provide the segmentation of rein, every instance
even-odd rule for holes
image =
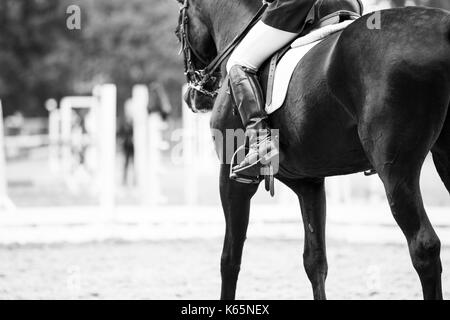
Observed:
[[[188,87],[213,98],[217,96],[218,91],[212,91],[205,88],[205,85],[212,80],[216,81],[215,73],[224,61],[231,53],[250,30],[259,20],[265,11],[269,3],[268,1],[263,0],[263,3],[261,7],[255,15],[242,31],[230,42],[223,51],[214,58],[212,62],[208,64],[206,62],[192,45],[189,39],[189,19],[187,13],[189,6],[189,0],[184,0],[184,2],[180,9],[180,13],[181,19],[179,28],[181,44],[180,54],[184,52],[184,60],[185,72],[188,82]],[[208,65],[203,69],[196,69],[192,60],[192,55],[203,64]]]

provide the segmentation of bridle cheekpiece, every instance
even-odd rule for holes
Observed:
[[[184,72],[188,81],[188,87],[205,95],[214,98],[217,96],[217,90],[213,91],[205,88],[205,85],[213,81],[217,81],[217,77],[213,75],[216,70],[208,71],[210,65],[204,69],[197,69],[194,64],[192,57],[194,57],[200,62],[205,65],[208,65],[207,61],[202,57],[192,45],[189,39],[189,18],[187,12],[189,5],[189,0],[184,0],[183,4],[180,8],[180,22],[178,32],[181,44],[181,46],[179,54],[184,53]]]

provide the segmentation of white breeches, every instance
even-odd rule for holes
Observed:
[[[243,66],[257,71],[260,67],[270,56],[296,38],[298,34],[288,32],[274,28],[265,24],[260,20],[248,33],[232,53],[226,65],[227,73],[235,65]]]

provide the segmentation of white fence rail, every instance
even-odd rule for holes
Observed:
[[[113,83],[95,86],[92,96],[82,96],[66,97],[61,100],[59,109],[56,108],[55,103],[51,100],[46,104],[49,112],[49,159],[50,167],[54,173],[62,174],[67,185],[72,189],[78,188],[77,183],[81,181],[81,177],[92,173],[92,181],[89,185],[97,195],[103,212],[108,213],[113,212],[115,200],[116,171],[115,167],[116,151],[116,113],[117,106],[116,102],[117,90]],[[84,160],[74,159],[74,148],[85,149],[78,152]],[[75,110],[84,111],[85,114],[77,119]],[[83,122],[83,125],[75,122],[78,121]],[[84,169],[85,175],[80,174]]]
[[[7,186],[6,167],[5,144],[4,136],[3,119],[3,113],[1,99],[0,102],[0,210],[4,209],[8,211],[15,209],[14,203],[9,199],[7,192]]]

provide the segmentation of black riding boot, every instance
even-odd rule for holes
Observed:
[[[229,73],[231,92],[242,120],[246,128],[247,148],[247,152],[243,161],[232,169],[230,179],[241,180],[240,177],[253,178],[248,181],[256,182],[262,175],[261,168],[270,164],[274,158],[279,155],[278,149],[271,136],[267,115],[264,109],[264,100],[262,91],[256,71],[237,65],[232,67]]]

